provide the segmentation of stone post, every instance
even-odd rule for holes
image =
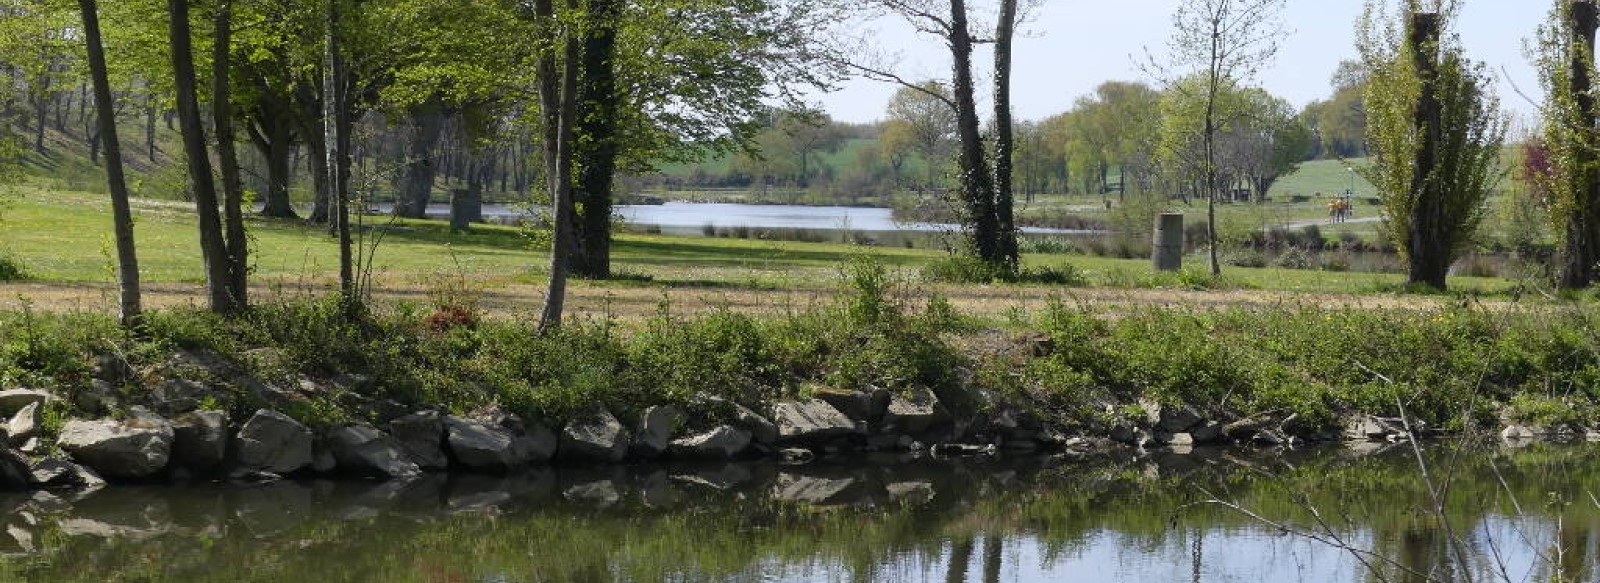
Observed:
[[[1183,215],[1179,213],[1162,213],[1156,218],[1153,235],[1152,252],[1152,267],[1158,271],[1177,271],[1181,269],[1184,250],[1184,228]]]

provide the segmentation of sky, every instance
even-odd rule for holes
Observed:
[[[1107,80],[1137,80],[1155,83],[1139,66],[1147,51],[1158,58],[1166,54],[1177,0],[1042,0],[1014,47],[1013,84],[1014,116],[1020,120],[1038,120],[1070,109],[1073,101]],[[1341,60],[1356,60],[1355,31],[1365,0],[1287,0],[1281,19],[1288,34],[1281,41],[1275,61],[1261,68],[1255,83],[1300,107],[1331,94],[1330,78]],[[1547,16],[1548,2],[1538,0],[1465,0],[1455,26],[1469,57],[1486,63],[1495,79],[1504,109],[1524,121],[1533,119],[1541,93],[1536,75],[1524,54],[1524,45]],[[864,23],[863,28],[883,53],[895,56],[895,70],[905,79],[948,78],[948,50],[934,38],[919,36],[901,21],[891,17]],[[814,100],[839,121],[862,123],[880,120],[895,86],[875,81],[851,80],[835,93],[815,95]],[[985,65],[993,58],[986,50],[974,58]]]

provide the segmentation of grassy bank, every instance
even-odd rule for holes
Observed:
[[[1328,308],[1300,305],[1205,310],[1147,307],[1114,311],[1057,301],[1034,313],[1014,312],[1005,322],[968,317],[940,296],[918,293],[871,260],[855,260],[837,300],[760,317],[726,309],[684,316],[665,298],[650,317],[634,323],[602,318],[580,319],[559,333],[539,336],[528,318],[488,318],[469,304],[384,303],[356,321],[346,320],[327,299],[265,304],[233,320],[182,308],[153,313],[147,339],[120,335],[109,316],[83,313],[0,312],[0,385],[49,388],[64,396],[52,418],[93,415],[83,405],[97,378],[112,381],[114,409],[171,397],[170,380],[186,380],[204,406],[244,414],[264,406],[277,407],[313,425],[378,418],[388,410],[440,407],[464,413],[496,405],[522,415],[557,422],[598,404],[629,421],[647,406],[674,402],[709,420],[725,413],[713,396],[763,410],[776,400],[807,396],[821,388],[930,388],[958,415],[980,416],[1006,407],[1028,411],[1065,431],[1093,435],[1143,414],[1150,402],[1191,408],[1209,420],[1269,419],[1291,433],[1309,436],[1337,427],[1346,413],[1411,414],[1439,429],[1497,428],[1503,420],[1583,429],[1600,420],[1600,311],[1584,306],[1535,310],[1491,310],[1472,304],[1428,310]]]

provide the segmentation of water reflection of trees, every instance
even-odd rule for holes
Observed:
[[[347,482],[282,483],[252,488],[118,488],[77,499],[53,495],[0,497],[8,528],[26,533],[33,548],[0,548],[0,580],[100,581],[107,580],[259,581],[330,580],[438,581],[759,581],[807,570],[833,572],[853,581],[935,580],[999,582],[1023,542],[1039,547],[1039,560],[1063,565],[1107,535],[1168,559],[1187,555],[1194,577],[1226,549],[1227,534],[1263,528],[1231,510],[1204,506],[1175,514],[1175,509],[1205,498],[1229,499],[1277,520],[1312,528],[1306,508],[1313,505],[1354,540],[1369,541],[1373,552],[1393,560],[1370,579],[1392,582],[1463,580],[1407,455],[1358,457],[1333,449],[1284,455],[1096,456],[1080,459],[902,461],[891,458],[790,467],[764,465],[545,471],[505,478],[435,476],[410,484]],[[1600,477],[1600,455],[1575,448],[1541,447],[1510,453],[1453,457],[1446,508],[1479,560],[1469,567],[1475,581],[1498,567],[1488,548],[1529,549],[1545,554],[1533,576],[1539,580],[1592,581],[1600,554],[1600,512],[1585,490]],[[1483,526],[1499,522],[1517,527],[1502,533]],[[1552,504],[1549,492],[1561,493],[1570,504]]]

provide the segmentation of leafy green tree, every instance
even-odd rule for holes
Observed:
[[[1302,118],[1318,140],[1319,156],[1346,159],[1366,156],[1365,144],[1366,114],[1364,95],[1367,85],[1367,76],[1362,64],[1357,61],[1342,61],[1332,79],[1333,94],[1327,99],[1308,104],[1302,113]]]
[[[949,89],[937,81],[925,81],[914,87],[900,87],[892,96],[887,107],[887,117],[900,128],[894,131],[906,133],[905,139],[923,162],[926,171],[918,190],[931,189],[940,182],[939,176],[945,171],[955,150],[956,142],[956,118],[954,110],[949,106]]]
[[[1207,201],[1208,244],[1211,273],[1220,276],[1221,268],[1218,253],[1215,205],[1225,183],[1218,161],[1217,139],[1229,120],[1238,116],[1228,105],[1225,94],[1253,76],[1257,68],[1275,56],[1278,40],[1283,33],[1278,18],[1285,0],[1183,0],[1174,17],[1175,29],[1169,44],[1171,64],[1152,63],[1152,68],[1163,71],[1168,89],[1181,93],[1181,101],[1197,104],[1196,122],[1189,131],[1198,138],[1202,155],[1197,158],[1200,164],[1194,175]],[[1164,126],[1174,123],[1164,117]]]
[[[1592,285],[1600,274],[1600,192],[1600,112],[1595,95],[1595,41],[1597,24],[1597,6],[1592,0],[1555,0],[1546,23],[1540,27],[1535,55],[1546,97],[1542,108],[1545,120],[1541,148],[1527,148],[1538,155],[1537,171],[1527,173],[1547,195],[1562,243],[1562,264],[1558,281],[1563,288],[1576,289]]]
[[[1456,34],[1445,34],[1457,3],[1450,1],[1430,2],[1431,12],[1421,12],[1422,2],[1407,0],[1392,12],[1376,0],[1369,1],[1357,42],[1371,77],[1366,96],[1368,111],[1368,144],[1373,163],[1365,173],[1384,199],[1388,218],[1383,228],[1407,260],[1409,282],[1445,290],[1448,267],[1469,244],[1484,215],[1484,201],[1501,176],[1498,163],[1507,123],[1498,108],[1485,65],[1468,59]]]

